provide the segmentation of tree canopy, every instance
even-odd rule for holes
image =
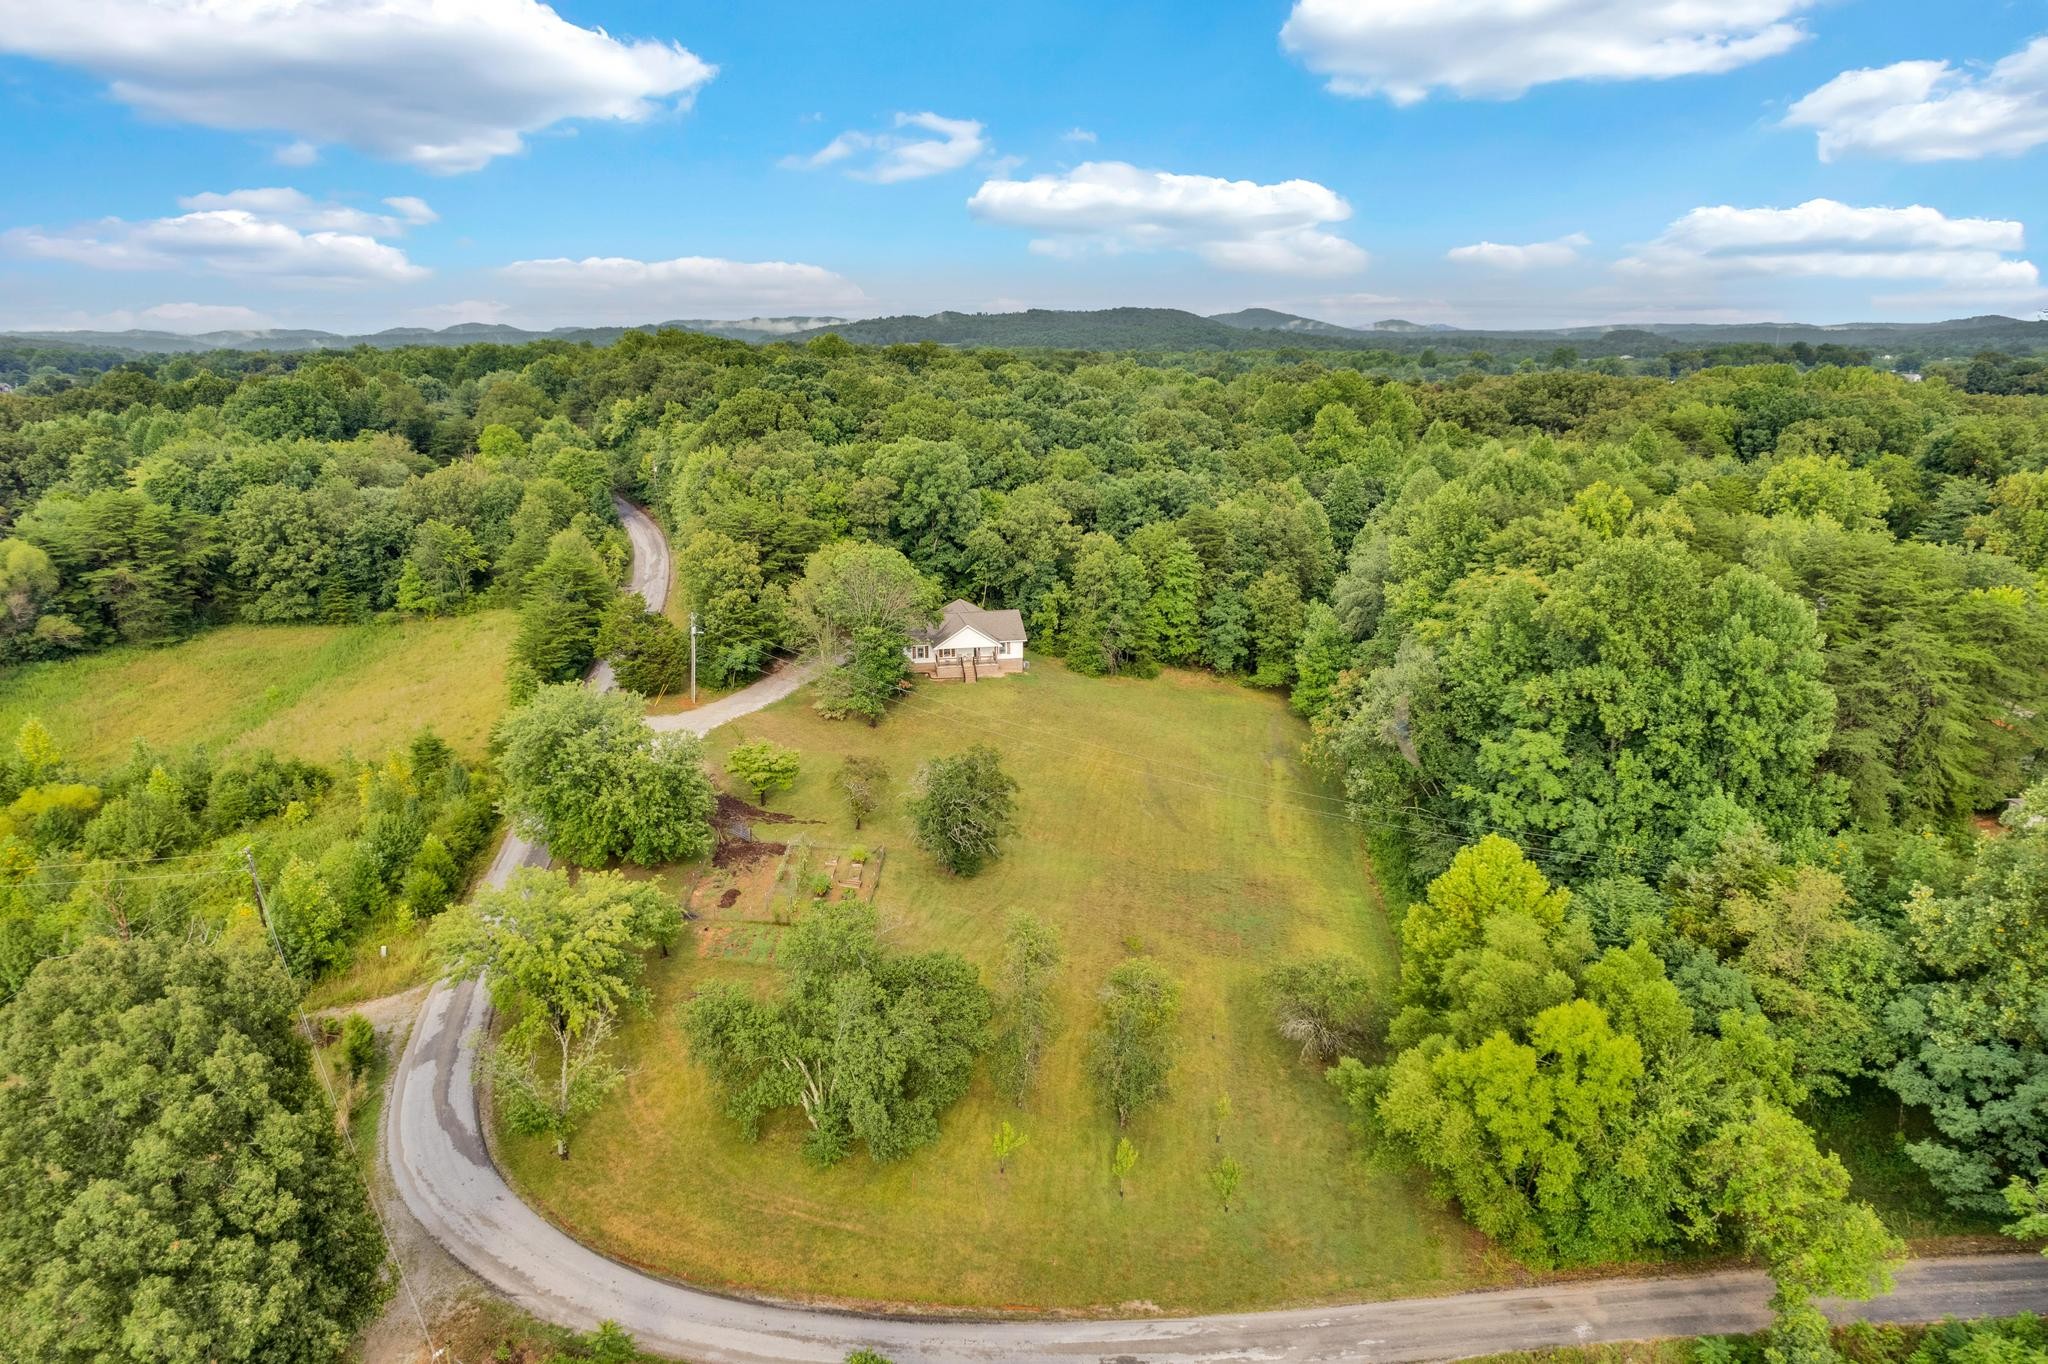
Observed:
[[[344,1151],[295,1026],[293,990],[258,937],[246,931],[237,942],[98,941],[39,967],[0,1016],[0,1173],[11,1193],[0,1205],[0,1324],[19,1357],[53,1361],[160,1360],[181,1364],[275,1361],[333,1364],[382,1304],[384,1245],[355,1165]]]
[[[954,875],[972,876],[998,855],[1004,838],[1014,830],[1017,783],[1002,768],[999,753],[990,745],[974,745],[961,753],[929,760],[918,769],[908,807],[919,844]]]
[[[804,1154],[820,1164],[836,1163],[860,1143],[876,1161],[897,1159],[936,1138],[940,1116],[965,1092],[977,1056],[988,1042],[990,999],[973,968],[952,952],[896,953],[880,944],[875,909],[863,901],[821,902],[800,916],[777,955],[786,977],[782,994],[767,1001],[734,984],[714,985],[691,1000],[683,1017],[690,1045],[724,1090],[727,1113],[752,1137],[768,1114],[783,1108],[800,1108],[808,1125]]]
[[[522,831],[544,842],[557,856],[585,866],[601,866],[617,858],[645,866],[685,860],[709,851],[714,794],[703,768],[701,742],[686,733],[654,734],[643,722],[644,699],[632,693],[600,694],[573,682],[541,688],[529,703],[507,716],[498,727],[506,804]]]

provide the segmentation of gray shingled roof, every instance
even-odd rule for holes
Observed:
[[[939,622],[934,629],[914,633],[913,638],[925,644],[937,644],[970,626],[994,641],[1023,641],[1027,638],[1020,612],[1014,609],[989,610],[978,607],[963,599],[955,599],[943,608]]]

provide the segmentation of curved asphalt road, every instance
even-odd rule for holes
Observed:
[[[541,1218],[509,1189],[485,1150],[473,1084],[475,1046],[488,1021],[488,997],[474,980],[432,988],[394,1078],[384,1126],[385,1155],[406,1206],[436,1240],[486,1282],[540,1318],[585,1330],[614,1319],[646,1348],[710,1364],[838,1364],[853,1348],[875,1348],[903,1364],[960,1361],[1087,1360],[1184,1364],[1194,1361],[1422,1361],[1536,1347],[1755,1330],[1768,1323],[1766,1277],[1747,1271],[1655,1279],[1623,1279],[1324,1308],[1164,1320],[1000,1321],[885,1319],[714,1295],[647,1275],[589,1250]],[[1914,1261],[1899,1271],[1897,1292],[1873,1303],[1847,1305],[1834,1315],[1903,1322],[2048,1310],[2048,1259],[2033,1254]],[[711,706],[655,722],[658,728],[703,731],[788,695],[810,674],[789,668]],[[634,546],[633,587],[657,610],[666,600],[668,549],[656,525],[637,508],[619,505]],[[497,886],[519,865],[547,865],[546,850],[509,835],[486,878]],[[607,669],[592,676],[594,685],[610,687]]]

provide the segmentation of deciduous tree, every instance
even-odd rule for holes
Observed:
[[[764,803],[770,792],[789,789],[794,783],[800,771],[800,757],[797,751],[769,740],[763,739],[738,744],[728,754],[726,764],[728,772],[752,793],[756,802]]]
[[[1006,1173],[1008,1159],[1026,1143],[1026,1137],[1007,1120],[1003,1120],[996,1129],[992,1141],[992,1148],[998,1163],[998,1174]]]
[[[1087,675],[1156,672],[1157,658],[1156,618],[1150,610],[1151,591],[1142,562],[1108,535],[1099,532],[1085,537],[1074,565],[1071,595],[1062,621],[1068,665]]]
[[[862,627],[880,627],[906,633],[928,625],[937,618],[938,590],[899,550],[846,539],[821,548],[806,560],[803,577],[791,589],[791,604],[804,634],[820,652],[833,657],[846,650]]]
[[[1058,933],[1041,919],[1020,912],[1010,915],[998,969],[996,1006],[998,1023],[991,1055],[991,1074],[998,1089],[1013,1103],[1023,1104],[1032,1089],[1047,1046],[1057,1030],[1058,1017],[1049,994],[1063,957]]]
[[[678,552],[677,582],[685,609],[695,614],[699,630],[699,674],[710,685],[723,688],[756,675],[767,665],[785,633],[782,591],[766,582],[755,545],[708,529],[697,534]]]
[[[0,1179],[10,1191],[0,1205],[0,1322],[11,1355],[62,1364],[149,1359],[170,1364],[332,1364],[382,1305],[384,1246],[355,1166],[346,1156],[295,1026],[294,991],[264,947],[140,938],[126,942],[98,941],[40,965],[0,1020]]]
[[[601,695],[575,683],[542,688],[530,703],[507,716],[498,726],[506,804],[523,832],[544,840],[556,855],[579,865],[600,866],[617,858],[648,866],[700,856],[710,849],[714,792],[703,768],[701,742],[687,733],[655,734],[644,723],[641,698],[631,693]]]
[[[727,1112],[751,1138],[769,1112],[798,1107],[807,1121],[806,1156],[821,1164],[836,1163],[860,1142],[877,1161],[899,1158],[936,1138],[940,1116],[966,1091],[975,1058],[987,1042],[989,999],[973,968],[953,953],[892,954],[879,943],[875,909],[862,901],[823,902],[805,913],[785,938],[778,959],[787,972],[784,992],[770,1001],[736,985],[718,985],[698,995],[684,1011],[684,1029],[697,1056],[710,1069],[724,1093]]]
[[[1264,983],[1273,1011],[1275,1025],[1283,1038],[1300,1047],[1302,1061],[1328,1064],[1344,1054],[1358,1055],[1379,1041],[1386,1022],[1383,1011],[1376,1007],[1370,982],[1356,960],[1338,956],[1321,956],[1282,964],[1269,970]]]
[[[1777,1288],[1771,1303],[1779,1318],[1776,1335],[1797,1339],[1811,1332],[1813,1297],[1863,1299],[1891,1290],[1891,1267],[1904,1257],[1904,1246],[1866,1204],[1849,1201],[1850,1176],[1835,1156],[1818,1150],[1809,1129],[1786,1111],[1759,1100],[1745,1117],[1730,1122],[1700,1154],[1711,1182],[1718,1190],[1717,1211],[1733,1225],[1744,1246],[1765,1263]]]
[[[571,1134],[622,1076],[604,1056],[604,1044],[618,1015],[628,1007],[644,1007],[646,996],[641,980],[646,950],[673,936],[681,911],[658,886],[603,872],[586,874],[573,884],[563,871],[522,868],[503,889],[487,891],[437,921],[432,936],[443,963],[456,977],[484,973],[501,1007],[517,1010],[517,1020],[491,1055],[492,1074],[503,1082],[508,1118],[522,1131],[551,1138],[558,1156],[567,1159]],[[542,1048],[553,1052],[545,1069],[537,1063]]]
[[[1122,1128],[1136,1110],[1164,1094],[1173,1062],[1173,1030],[1179,1015],[1181,993],[1179,985],[1151,958],[1133,957],[1113,968],[1100,994],[1098,1020],[1089,1038],[1088,1071],[1101,1101]]]
[[[1242,1185],[1244,1174],[1242,1165],[1233,1156],[1225,1155],[1210,1169],[1208,1179],[1217,1196],[1224,1212],[1228,1213],[1231,1201]]]
[[[918,771],[913,783],[909,811],[919,845],[955,875],[972,876],[999,854],[1003,839],[1016,829],[1016,782],[1002,768],[999,753],[989,745],[975,745],[958,754],[929,760]]]
[[[848,807],[856,831],[860,830],[864,821],[880,806],[888,780],[888,772],[877,759],[852,754],[843,761],[835,774],[834,783]]]

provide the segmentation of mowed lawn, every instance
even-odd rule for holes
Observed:
[[[677,1007],[707,980],[724,977],[772,988],[773,924],[749,925],[746,948],[709,958],[687,951],[653,965],[654,1010],[620,1034],[631,1075],[558,1162],[543,1143],[500,1133],[500,1154],[516,1182],[549,1215],[610,1254],[699,1283],[790,1296],[1025,1310],[1192,1311],[1404,1294],[1468,1286],[1504,1273],[1452,1214],[1430,1207],[1412,1181],[1364,1168],[1322,1076],[1274,1035],[1256,982],[1268,964],[1303,953],[1355,952],[1383,984],[1393,980],[1393,939],[1360,841],[1298,759],[1306,728],[1274,697],[1190,673],[1147,681],[1083,679],[1041,662],[1030,674],[963,686],[925,686],[878,728],[819,720],[804,694],[713,735],[714,760],[742,737],[769,737],[803,751],[803,777],[770,804],[819,824],[760,826],[761,836],[843,846],[857,840],[828,778],[847,753],[876,756],[894,776],[890,807],[856,837],[887,851],[878,898],[887,936],[901,948],[952,947],[992,974],[1007,912],[1028,909],[1060,927],[1067,956],[1057,995],[1065,1022],[1034,1096],[1021,1111],[998,1098],[984,1075],[947,1118],[938,1144],[881,1167],[860,1152],[829,1171],[804,1163],[793,1113],[751,1144],[739,1138],[680,1037]],[[1155,955],[1185,987],[1171,1096],[1131,1123],[1140,1158],[1120,1199],[1109,1171],[1116,1131],[1084,1081],[1085,1038],[1104,976],[1133,949]],[[995,744],[1020,785],[1021,831],[999,863],[971,881],[948,878],[914,847],[899,804],[919,760],[981,740]],[[1244,1167],[1242,1191],[1225,1212],[1207,1175],[1225,1153]],[[1001,1176],[991,1151],[992,1132],[1006,1118],[1028,1138]],[[1232,1103],[1219,1135],[1213,1107],[1224,1093]],[[684,889],[697,869],[677,868],[665,878]]]
[[[429,725],[466,756],[481,756],[491,727],[505,706],[507,654],[516,620],[509,611],[490,611],[446,620],[382,621],[356,626],[226,626],[164,648],[115,650],[80,658],[29,665],[0,674],[0,738],[9,738],[27,717],[39,718],[68,756],[88,770],[120,759],[137,736],[165,748],[203,742],[220,752],[260,746],[312,760],[329,760],[348,750],[365,757],[390,749]]]

